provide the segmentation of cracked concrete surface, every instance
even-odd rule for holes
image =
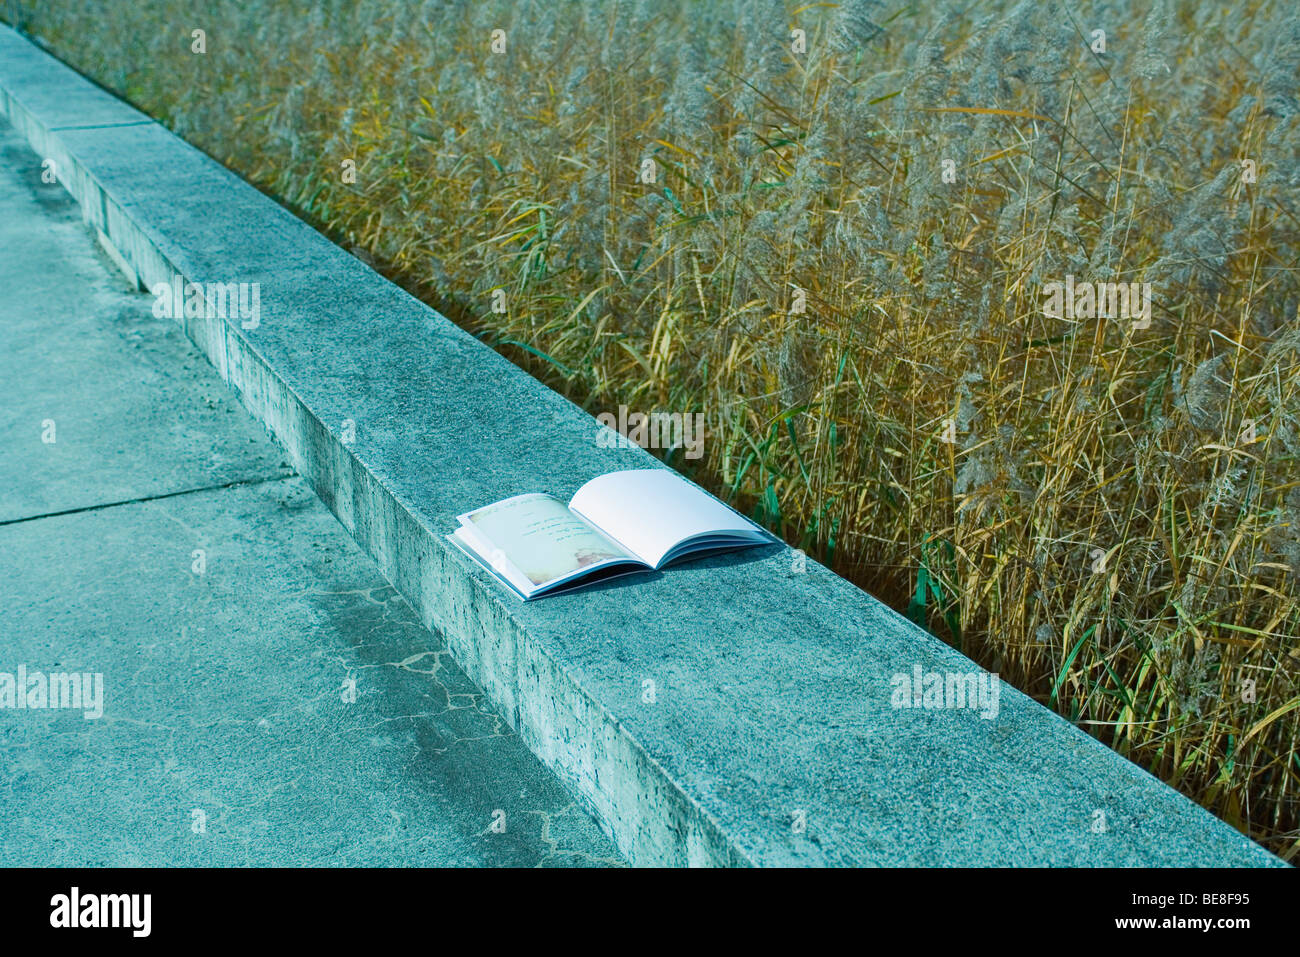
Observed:
[[[61,187],[40,183],[40,161],[8,127],[0,126],[0,281],[0,376],[5,404],[0,426],[0,575],[7,613],[0,625],[0,669],[103,673],[104,717],[88,721],[79,710],[0,710],[0,865],[608,865],[621,863],[610,842],[528,750],[329,513],[175,327],[151,315],[151,296],[127,292]]]

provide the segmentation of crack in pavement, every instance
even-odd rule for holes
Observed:
[[[174,498],[197,493],[247,486],[257,486],[296,477],[297,473],[290,471],[269,476],[239,479],[213,485],[202,486],[129,499],[78,507],[11,519],[0,520],[0,526],[14,525],[43,519],[89,512]]]

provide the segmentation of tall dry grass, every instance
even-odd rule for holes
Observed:
[[[938,9],[900,3],[660,2],[260,3],[148,1],[108,5],[5,0],[5,17],[295,208],[592,412],[617,408],[706,412],[709,433],[696,478],[1288,859],[1300,855],[1300,587],[1300,357],[1298,251],[1300,21],[1287,3],[981,3]],[[1151,281],[1155,311],[1149,330],[1113,319],[1067,321],[1044,316],[1042,286],[1070,274],[1082,281]],[[207,30],[207,54],[190,52],[195,28]],[[807,31],[807,53],[790,51],[794,27]],[[505,30],[506,52],[490,52],[492,30]],[[505,290],[506,314],[490,311],[495,289]],[[1094,29],[1106,30],[1106,52],[1091,50]],[[347,159],[359,169],[355,185],[340,178]]]

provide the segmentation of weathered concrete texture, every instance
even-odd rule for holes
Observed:
[[[152,317],[149,296],[126,293],[61,188],[41,185],[34,157],[0,125],[0,289],[0,372],[7,414],[0,418],[0,673],[100,672],[105,682],[103,717],[87,721],[82,711],[0,708],[0,865],[577,865],[621,863],[615,848],[494,710],[299,477],[287,477],[282,452],[230,397],[224,385],[173,324]],[[54,445],[39,441],[44,417],[57,420]]]
[[[599,449],[593,419],[338,249],[234,176],[156,126],[51,133],[26,89],[43,84],[44,73],[11,82],[3,60],[22,39],[0,31],[0,80],[36,148],[63,149],[76,168],[66,182],[148,285],[180,275],[193,282],[260,282],[262,325],[249,331],[223,319],[185,319],[184,327],[249,409],[280,437],[294,464],[422,617],[446,634],[455,657],[533,749],[595,813],[633,863],[1209,865],[1278,863],[1257,846],[1077,729],[1004,684],[997,719],[984,720],[971,710],[892,709],[890,677],[914,668],[969,673],[973,664],[818,564],[793,575],[790,551],[781,547],[710,560],[522,606],[442,540],[459,512],[518,493],[547,490],[566,497],[597,473],[655,464],[640,450]],[[52,59],[45,67],[52,83],[71,82]],[[642,699],[646,679],[656,682],[654,704]],[[356,440],[343,442],[345,421],[355,422]]]
[[[0,523],[67,510],[291,473],[283,452],[267,440],[265,429],[254,423],[169,320],[153,318],[150,298],[124,295],[123,277],[108,272],[81,219],[78,206],[60,186],[42,184],[40,162],[7,126],[0,133],[0,327],[0,382],[4,382],[4,410],[0,429]]]
[[[51,74],[48,68],[50,57],[36,45],[25,40],[17,43],[6,41],[17,36],[5,26],[6,39],[0,41],[6,79],[5,90],[20,90],[24,105],[39,115],[43,124],[52,129],[62,129],[81,126],[104,126],[153,123],[151,118],[71,71],[58,75]]]
[[[509,865],[619,863],[615,849],[496,713],[301,480],[294,478],[0,526],[0,574],[6,598],[0,670],[102,672],[105,714],[95,721],[69,710],[0,710],[0,864],[65,866]],[[205,572],[194,574],[191,549],[205,549]],[[492,831],[496,811],[504,811],[504,833]],[[205,816],[203,833],[194,833],[196,808]]]

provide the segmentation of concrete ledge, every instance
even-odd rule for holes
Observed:
[[[456,659],[535,752],[597,818],[632,863],[740,865],[1270,865],[1280,861],[1145,772],[1004,683],[994,721],[971,710],[893,709],[891,675],[913,671],[972,672],[973,663],[813,561],[797,576],[784,547],[719,558],[523,606],[442,540],[458,513],[514,494],[542,490],[567,498],[585,480],[613,469],[657,464],[640,449],[597,449],[595,420],[334,245],[237,177],[5,28],[0,30],[0,108],[41,157],[56,159],[59,178],[145,286],[172,282],[260,284],[260,325],[245,329],[238,319],[187,317],[180,323],[247,407],[283,444],[297,469],[429,626],[443,633]],[[656,703],[641,700],[646,678],[656,684]]]

